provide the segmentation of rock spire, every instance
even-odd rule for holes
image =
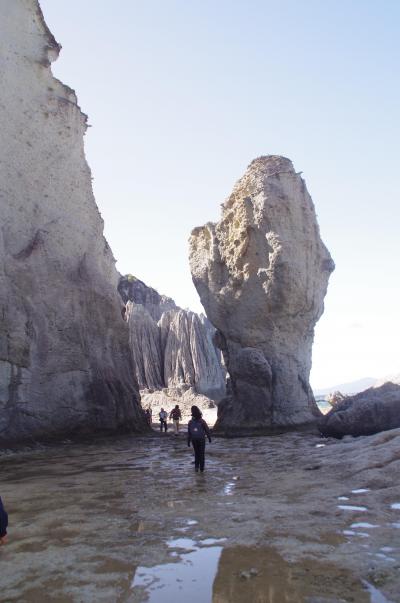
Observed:
[[[264,156],[253,161],[222,207],[221,219],[217,224],[209,223],[193,230],[190,239],[190,264],[193,280],[209,319],[218,331],[218,339],[230,378],[231,394],[220,403],[217,427],[223,431],[235,433],[250,430],[274,431],[314,422],[318,412],[309,383],[314,326],[321,315],[329,277],[335,265],[320,237],[314,206],[301,175],[296,173],[290,160],[279,156]]]

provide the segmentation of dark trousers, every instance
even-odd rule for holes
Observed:
[[[164,427],[164,431],[167,432],[167,421],[165,420],[160,420],[160,429],[161,433],[163,431],[163,427]]]
[[[206,443],[204,438],[202,439],[192,440],[192,444],[194,449],[195,457],[195,469],[201,468],[199,469],[202,471],[204,470],[205,460],[205,445]]]

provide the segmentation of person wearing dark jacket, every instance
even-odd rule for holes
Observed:
[[[203,472],[205,463],[205,454],[206,436],[211,444],[211,435],[210,430],[206,422],[202,418],[202,414],[200,410],[197,406],[192,406],[191,409],[192,418],[188,424],[188,446],[193,445],[195,456],[195,471]]]
[[[7,537],[8,515],[3,506],[3,505],[2,501],[0,496],[0,545],[5,544],[7,541]]]
[[[175,407],[170,413],[168,418],[172,418],[174,426],[175,436],[179,436],[179,422],[182,418],[182,415],[180,410],[179,405],[175,405]]]

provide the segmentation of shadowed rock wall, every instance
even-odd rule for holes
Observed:
[[[114,258],[103,235],[103,222],[95,203],[91,186],[91,174],[84,155],[83,138],[86,128],[86,117],[78,107],[75,93],[52,76],[50,62],[58,57],[60,47],[48,30],[37,0],[0,0],[0,77],[1,83],[0,124],[2,135],[0,154],[0,445],[67,433],[146,429],[141,409],[128,342],[128,329],[121,317]]]
[[[277,156],[266,156],[253,161],[223,206],[221,219],[217,224],[209,223],[193,230],[190,240],[190,263],[193,280],[209,319],[218,330],[218,344],[223,352],[230,379],[231,394],[219,404],[217,428],[230,432],[262,429],[266,431],[312,423],[319,414],[309,384],[314,326],[321,315],[329,277],[335,265],[321,240],[313,203],[301,175],[296,173],[290,160]]]

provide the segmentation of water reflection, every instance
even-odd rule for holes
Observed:
[[[309,560],[298,563],[290,564],[283,559],[273,548],[257,548],[236,547],[223,549],[218,566],[218,572],[214,582],[212,603],[242,603],[246,601],[253,603],[307,603],[320,597],[325,601],[338,600],[337,596],[346,593],[346,599],[358,603],[370,602],[370,597],[359,580],[353,577],[351,573],[328,565]]]
[[[167,543],[169,547],[176,549],[182,549],[186,552],[180,552],[178,560],[171,563],[148,567],[137,567],[132,585],[132,590],[138,594],[142,593],[147,595],[146,599],[147,603],[165,603],[170,601],[176,603],[206,603],[212,601],[212,587],[222,547],[218,546],[200,546],[190,539],[174,539]],[[174,550],[171,555],[175,559],[178,553]]]
[[[389,603],[382,593],[368,583],[363,583],[346,570],[308,559],[295,563],[288,563],[273,548],[250,548],[241,546],[223,549],[219,546],[206,546],[208,541],[196,542],[187,538],[168,541],[169,547],[175,549],[171,555],[173,562],[151,567],[138,567],[132,585],[133,593],[146,598],[149,603],[165,603],[170,601],[176,603],[241,603],[247,601],[253,603],[309,603],[313,601],[336,601],[346,595],[346,600],[356,603]],[[214,545],[216,541],[210,541]]]

